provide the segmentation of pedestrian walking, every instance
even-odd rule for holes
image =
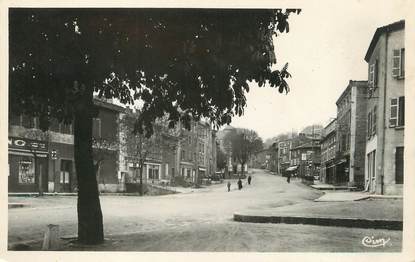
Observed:
[[[252,177],[250,176],[248,176],[247,181],[248,181],[248,185],[252,184],[251,183]]]
[[[239,179],[237,183],[238,185],[238,189],[241,190],[242,188],[242,181],[239,177]]]
[[[228,192],[230,192],[230,190],[231,184],[229,180],[227,184]]]
[[[287,175],[287,183],[290,183],[291,174],[289,172]]]

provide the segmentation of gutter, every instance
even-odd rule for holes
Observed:
[[[385,68],[384,85],[383,114],[383,122],[384,120],[383,127],[382,148],[381,154],[382,166],[382,171],[380,175],[381,183],[381,195],[385,194],[384,193],[384,173],[385,153],[386,132],[387,126],[387,119],[386,114],[387,98],[386,94],[387,90],[387,86],[388,66],[387,62],[388,58],[388,47],[389,31],[387,31],[385,37],[386,37],[385,42]]]

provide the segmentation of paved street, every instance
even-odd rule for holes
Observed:
[[[109,240],[103,245],[92,248],[99,250],[171,251],[338,251],[399,251],[401,246],[402,232],[396,231],[279,224],[258,224],[233,222],[232,217],[234,212],[248,211],[298,205],[306,205],[322,194],[294,180],[288,185],[284,178],[267,174],[259,170],[254,170],[252,185],[245,185],[242,191],[236,190],[236,181],[232,181],[232,191],[227,192],[225,183],[211,186],[202,192],[148,197],[126,196],[102,196],[101,201],[106,236]],[[9,243],[40,239],[47,224],[60,224],[61,235],[75,235],[77,230],[76,209],[76,197],[49,196],[40,198],[26,198],[10,197],[8,202],[24,202],[30,205],[25,208],[9,209]],[[366,248],[360,243],[365,236],[391,238],[387,246],[378,248]],[[67,249],[79,250],[90,249],[92,247],[67,246]]]

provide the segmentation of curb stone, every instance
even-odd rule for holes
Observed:
[[[23,208],[28,206],[27,204],[19,203],[8,203],[8,209],[15,208]]]
[[[403,222],[396,220],[366,219],[350,218],[341,218],[319,217],[290,216],[270,216],[250,215],[234,214],[233,220],[239,222],[264,223],[272,223],[295,224],[317,225],[322,226],[349,227],[360,228],[386,229],[391,230],[402,230],[403,226]]]

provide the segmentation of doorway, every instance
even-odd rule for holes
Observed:
[[[68,160],[61,160],[61,166],[59,182],[60,184],[60,191],[63,192],[71,192],[72,190],[71,186],[72,174],[72,162],[74,161]]]

